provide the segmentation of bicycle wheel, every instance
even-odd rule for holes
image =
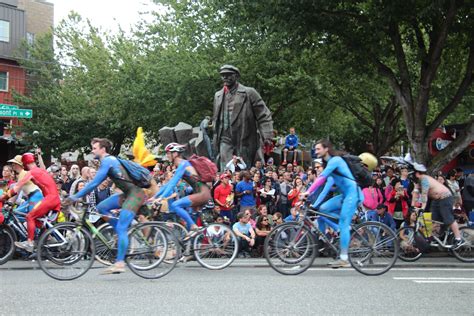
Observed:
[[[106,222],[97,228],[98,231],[96,235],[94,235],[94,241],[96,249],[96,260],[105,265],[108,266],[112,265],[115,262],[117,254],[117,236],[113,227]]]
[[[399,247],[397,237],[394,231],[384,224],[379,222],[365,222],[355,227],[351,236],[349,250],[349,261],[354,269],[365,275],[380,275],[388,271],[395,264],[398,254]]]
[[[421,250],[417,245],[415,236],[425,238],[419,233],[415,233],[414,227],[405,227],[398,230],[397,235],[399,243],[399,247],[398,258],[404,261],[409,262],[413,262],[419,259],[423,254]]]
[[[274,270],[285,275],[296,275],[305,271],[313,264],[318,252],[318,246],[312,233],[309,228],[298,223],[284,223],[274,228],[270,234],[266,237],[264,245],[264,254],[267,261]]]
[[[236,257],[238,252],[238,241],[236,236],[230,227],[222,224],[211,224],[199,232],[195,237],[193,241],[193,250],[197,261],[204,267],[211,270],[215,270],[224,269],[232,263]]]
[[[455,257],[459,260],[465,262],[474,262],[474,229],[469,227],[461,227],[460,230],[461,236],[463,240],[464,244],[460,247],[457,249],[453,249],[452,251]]]
[[[136,226],[131,229],[129,233],[130,244],[126,258],[127,264],[131,271],[142,278],[151,279],[161,278],[173,270],[177,263],[179,256],[179,245],[173,233],[159,222],[147,222]],[[172,248],[176,252],[171,252]]]
[[[95,246],[92,237],[87,229],[76,224],[72,223],[62,223],[47,230],[42,234],[38,242],[37,257],[40,268],[49,276],[58,280],[73,280],[85,274],[91,267],[94,261],[95,253]]]
[[[15,252],[15,247],[14,242],[17,240],[16,235],[12,228],[6,225],[1,225],[0,228],[0,265],[4,264],[12,258]]]
[[[177,256],[179,262],[180,259],[184,250],[182,248],[183,240],[186,236],[188,232],[186,228],[182,225],[178,223],[174,222],[162,222],[158,222],[164,226],[168,230],[165,230],[165,235],[169,231],[171,232],[178,242],[177,244],[170,244],[168,248],[166,257],[165,258],[165,262],[169,263],[174,260],[173,256]],[[167,238],[169,240],[168,235]]]

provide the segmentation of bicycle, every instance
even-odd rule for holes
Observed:
[[[42,234],[38,243],[38,262],[42,270],[49,276],[58,280],[73,280],[85,274],[92,266],[96,253],[95,243],[92,236],[87,228],[87,222],[90,211],[87,209],[76,211],[73,206],[69,206],[71,212],[81,215],[79,221],[62,223],[50,228]],[[147,222],[132,227],[129,231],[129,248],[126,255],[126,264],[134,274],[144,278],[153,279],[163,277],[173,270],[177,263],[177,259],[172,259],[163,264],[168,247],[177,243],[170,232],[165,228],[155,222]]]
[[[306,205],[302,205],[302,219],[298,222],[291,222],[283,223],[275,227],[267,237],[264,244],[264,254],[267,261],[274,270],[285,275],[296,275],[302,273],[311,267],[318,254],[318,241],[322,240],[334,253],[339,253],[338,238],[328,238],[325,233],[320,231],[318,227],[309,215],[313,215],[328,220],[339,221],[338,217],[329,215],[310,208]],[[350,263],[353,268],[364,275],[380,275],[390,270],[396,262],[398,249],[398,241],[395,233],[383,223],[366,221],[360,224],[350,224],[351,236],[348,254]]]
[[[442,222],[432,221],[433,223],[440,224],[441,229],[438,236],[435,232],[435,234],[429,235],[427,231],[422,228],[426,226],[423,209],[415,208],[416,218],[415,227],[403,227],[398,230],[397,235],[399,239],[399,243],[400,247],[398,256],[402,261],[413,262],[419,259],[427,249],[429,247],[437,247],[441,250],[446,249],[452,253],[457,259],[463,262],[474,262],[474,228],[468,227],[460,227],[461,236],[464,242],[459,248],[453,250],[454,235],[450,228],[448,228]]]
[[[0,265],[1,265],[9,261],[14,255],[16,247],[15,242],[19,240],[27,240],[27,230],[21,219],[26,217],[27,213],[22,212],[23,208],[21,206],[17,207],[11,202],[6,202],[3,207],[2,211],[5,217],[4,224],[0,225]],[[49,211],[46,215],[37,219],[42,225],[41,229],[35,233],[35,241],[40,236],[43,231],[55,225],[58,215],[58,211]]]
[[[193,237],[187,239],[188,233],[185,227],[178,223],[172,222],[157,222],[166,227],[171,227],[171,230],[176,237],[183,256],[179,261],[186,262],[191,257],[195,257],[199,264],[204,267],[211,270],[219,270],[228,267],[235,259],[238,253],[238,241],[236,236],[232,229],[226,225],[217,223],[213,223],[213,208],[204,207],[197,213],[203,225],[197,231]],[[161,204],[156,202],[156,207],[157,217],[159,215]]]

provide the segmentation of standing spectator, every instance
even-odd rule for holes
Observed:
[[[384,199],[382,191],[378,188],[372,185],[368,187],[363,189],[362,192],[364,196],[363,206],[368,210],[375,210],[377,206],[383,203]]]
[[[234,232],[237,236],[238,241],[239,257],[242,258],[250,258],[250,249],[254,246],[255,242],[255,233],[249,222],[250,217],[245,216],[245,212],[239,212],[237,215],[237,221],[232,227]]]
[[[229,218],[233,221],[232,211],[234,202],[233,186],[229,183],[230,179],[229,175],[227,173],[223,173],[220,177],[221,183],[215,188],[214,193],[214,199],[216,203],[219,207],[220,216]]]
[[[244,211],[247,209],[255,208],[256,204],[256,200],[254,195],[253,184],[250,177],[250,173],[247,171],[243,171],[242,176],[243,180],[238,183],[235,189],[235,193],[237,197],[240,197],[240,211]]]
[[[246,169],[248,167],[242,158],[235,155],[234,154],[232,158],[226,165],[226,169],[231,171],[233,173],[237,171],[241,171]]]
[[[288,215],[290,207],[291,207],[291,202],[288,198],[288,194],[292,189],[293,188],[291,184],[292,179],[290,173],[286,171],[283,175],[283,181],[280,185],[280,202],[277,208],[280,213],[282,213],[282,215],[286,217]]]
[[[390,166],[386,168],[386,174],[384,178],[383,179],[386,187],[389,186],[389,185],[391,181],[394,176],[394,169]]]
[[[401,180],[397,178],[392,180],[391,185],[394,188],[391,192],[387,201],[388,211],[392,216],[396,223],[397,229],[398,229],[404,220],[404,219],[408,214],[408,201],[409,199],[408,194],[401,184]]]
[[[410,198],[414,187],[414,185],[412,181],[409,177],[409,172],[407,167],[406,166],[402,166],[400,169],[400,179],[404,188],[405,188]]]
[[[466,210],[468,216],[470,216],[470,212],[474,212],[474,172],[470,172],[472,173],[465,179],[464,184],[464,188],[462,193],[464,209]]]
[[[71,181],[75,181],[76,180],[80,177],[79,170],[79,166],[77,164],[73,164],[70,169],[69,173],[69,177]]]
[[[70,191],[70,188],[72,184],[72,180],[71,179],[68,175],[68,171],[66,166],[64,165],[62,165],[60,171],[60,176],[59,176],[62,181],[62,183],[61,190],[67,193]]]
[[[14,173],[12,167],[9,165],[4,165],[2,171],[2,179],[0,179],[1,180],[5,181],[7,185],[7,187],[10,187],[10,185],[16,182]]]
[[[74,181],[71,186],[69,193],[69,195],[71,195],[75,194],[77,185],[78,185],[79,181],[88,181],[89,177],[89,170],[90,168],[86,166],[81,169],[81,176]]]
[[[265,180],[264,187],[259,190],[260,194],[260,198],[261,206],[265,205],[267,210],[272,214],[275,212],[276,190],[273,188],[272,179],[267,177]]]
[[[315,159],[314,162],[314,169],[316,172],[316,176],[319,176],[323,170],[324,169],[322,159]]]
[[[263,177],[265,172],[264,167],[264,166],[261,160],[257,160],[255,163],[255,167],[260,175],[260,177]]]
[[[291,206],[294,207],[300,200],[300,194],[306,192],[306,190],[302,180],[300,177],[296,177],[294,181],[293,188],[288,194],[288,198],[291,202]]]
[[[282,164],[285,165],[287,164],[287,156],[289,151],[293,152],[293,163],[296,167],[297,163],[297,150],[299,142],[297,135],[295,133],[295,128],[291,126],[290,130],[290,134],[286,136],[285,142],[285,146],[283,150],[283,160]]]
[[[460,204],[462,203],[461,192],[459,184],[456,178],[457,173],[456,169],[453,169],[448,172],[446,183],[447,181],[447,185],[452,193],[454,198],[454,204],[458,203]]]

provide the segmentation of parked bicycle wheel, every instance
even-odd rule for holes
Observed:
[[[423,255],[423,251],[424,245],[420,245],[421,240],[424,238],[420,232],[415,232],[415,229],[412,227],[404,227],[399,229],[397,233],[397,237],[399,242],[399,247],[398,258],[404,261],[409,262],[413,262],[419,259]]]
[[[110,266],[115,262],[117,254],[117,236],[113,227],[106,222],[97,228],[98,232],[94,237],[94,239],[96,250],[96,260],[105,265]]]
[[[264,245],[264,254],[267,261],[274,270],[282,274],[289,275],[297,275],[307,270],[313,263],[318,252],[318,246],[312,233],[309,228],[298,223],[284,223],[274,228],[270,234],[266,237]]]
[[[349,250],[349,260],[353,268],[359,272],[366,275],[380,275],[390,270],[395,263],[397,258],[399,246],[396,234],[387,226],[382,223],[376,222],[365,222],[355,227],[351,235]]]
[[[464,242],[462,246],[457,249],[453,249],[452,251],[455,257],[461,261],[466,262],[474,262],[474,229],[469,227],[461,227],[460,230],[461,236]]]
[[[230,227],[222,224],[210,224],[209,226],[199,232],[195,237],[193,241],[193,248],[196,259],[202,266],[208,269],[215,270],[224,269],[232,263],[236,257],[238,252],[238,241],[236,236]]]
[[[174,234],[159,222],[147,222],[136,226],[131,229],[129,233],[130,243],[128,253],[126,259],[127,264],[131,271],[142,278],[153,279],[160,278],[166,275],[173,270],[177,263],[179,257],[177,253],[173,253],[168,249],[174,249],[179,253],[179,244]]]
[[[73,280],[85,274],[91,267],[94,261],[95,253],[95,246],[91,235],[88,230],[73,223],[62,223],[48,229],[42,234],[38,242],[37,256],[40,267],[48,276],[58,280]]]
[[[0,265],[4,264],[5,263],[10,260],[13,256],[15,251],[15,247],[14,242],[17,240],[16,235],[12,228],[6,225],[0,225]]]

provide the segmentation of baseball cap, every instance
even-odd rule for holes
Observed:
[[[226,173],[224,173],[220,175],[220,178],[221,180],[225,178],[230,178],[230,176]]]

